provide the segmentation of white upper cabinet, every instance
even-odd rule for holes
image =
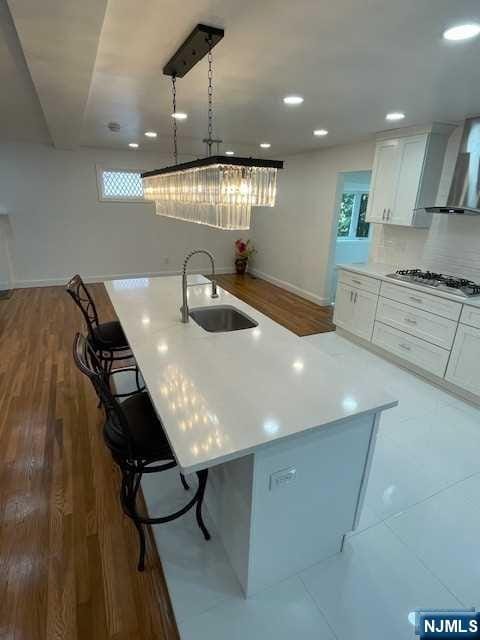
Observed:
[[[395,139],[381,142],[377,144],[376,149],[375,160],[372,181],[372,189],[369,198],[367,213],[366,218],[369,222],[385,222],[386,218],[387,212],[393,208],[393,203],[398,177],[399,151],[400,141]]]
[[[429,227],[431,220],[431,215],[422,210],[422,207],[435,204],[450,127],[440,124],[438,132],[433,126],[430,130],[414,135],[399,135],[393,138],[379,140],[376,146],[371,189],[366,219],[371,222],[404,226]]]

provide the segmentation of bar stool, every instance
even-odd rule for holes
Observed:
[[[155,473],[174,468],[177,464],[160,422],[146,392],[136,393],[119,403],[112,393],[108,381],[108,377],[89,341],[83,336],[77,333],[74,340],[73,355],[78,369],[90,379],[105,410],[106,419],[103,431],[105,441],[122,475],[120,498],[123,511],[133,521],[139,536],[139,558],[137,567],[139,571],[143,571],[145,566],[145,535],[143,526],[170,522],[182,516],[195,506],[197,523],[205,539],[209,541],[210,535],[203,521],[202,508],[208,474],[208,470],[197,471],[198,487],[194,495],[182,508],[171,514],[159,517],[145,517],[138,513],[136,503],[143,473]],[[190,487],[181,473],[180,475],[183,486],[187,491]]]
[[[81,311],[87,326],[88,336],[89,341],[109,378],[114,374],[119,372],[131,371],[135,373],[135,380],[137,392],[146,389],[140,382],[138,366],[118,367],[113,370],[113,363],[133,358],[131,350],[119,321],[118,320],[100,323],[97,310],[93,300],[81,277],[77,274],[66,284],[66,291],[72,298]],[[128,397],[129,393],[116,394],[116,397]]]

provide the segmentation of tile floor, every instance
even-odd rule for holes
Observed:
[[[363,373],[373,380],[377,380],[401,401],[399,406],[388,412],[382,420],[359,529],[348,536],[343,552],[245,601],[217,537],[205,545],[192,518],[154,528],[181,634],[183,640],[263,639],[368,640],[414,639],[414,630],[407,617],[415,607],[439,608],[480,606],[480,411],[400,368],[332,333],[304,337],[318,349],[335,356],[345,367],[361,362]],[[166,490],[172,503],[183,498],[177,475],[173,473]],[[154,490],[146,484],[144,488],[147,498]],[[165,508],[165,495],[160,501]]]

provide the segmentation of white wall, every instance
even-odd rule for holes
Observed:
[[[152,169],[169,163],[171,159],[148,153],[133,151],[120,152],[85,148],[73,151],[58,150],[44,145],[30,144],[1,144],[0,149],[0,211],[4,210],[10,214],[12,238],[11,247],[13,272],[16,286],[29,286],[64,283],[76,271],[89,280],[99,280],[116,276],[178,271],[187,252],[194,248],[207,248],[215,254],[217,269],[231,271],[233,267],[233,241],[242,234],[215,230],[202,226],[155,216],[152,204],[134,203],[107,203],[99,201],[96,178],[96,164],[107,166]],[[205,257],[192,259],[192,270],[207,268]]]
[[[330,278],[330,265],[334,259],[336,233],[332,233],[336,225],[336,211],[343,185],[343,179],[339,179],[339,172],[370,170],[373,163],[374,145],[373,141],[352,145],[340,146],[287,158],[284,171],[279,172],[278,183],[277,206],[273,209],[254,209],[251,235],[258,250],[253,265],[256,273],[320,303],[329,302]]]
[[[9,216],[4,213],[3,214],[0,208],[0,291],[10,290],[12,286],[12,272],[9,247],[11,232],[9,220]]]

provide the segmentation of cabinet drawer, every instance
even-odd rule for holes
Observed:
[[[434,314],[386,298],[380,297],[377,310],[376,319],[381,322],[390,326],[396,328],[446,349],[450,349],[453,343],[457,326],[456,322]]]
[[[464,305],[460,319],[460,322],[467,325],[475,327],[480,328],[480,308],[477,308],[466,305]]]
[[[405,286],[391,284],[387,282],[382,282],[381,291],[381,295],[386,298],[400,302],[444,317],[457,322],[461,313],[462,304],[433,295],[428,294]]]
[[[380,287],[380,281],[374,278],[351,272],[344,270],[340,270],[339,277],[339,281],[346,285],[351,286],[376,294],[378,294]]]
[[[444,376],[449,356],[449,351],[418,338],[404,333],[403,332],[379,322],[375,322],[373,337],[372,342],[378,346],[415,365],[440,377]]]

